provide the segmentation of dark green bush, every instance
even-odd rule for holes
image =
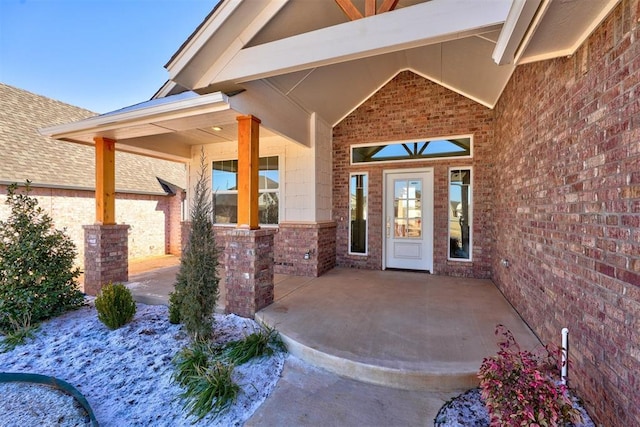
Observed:
[[[217,274],[218,260],[218,254],[213,229],[211,204],[209,194],[207,168],[204,153],[202,151],[199,173],[195,188],[191,213],[191,227],[188,242],[182,254],[180,267],[174,292],[170,300],[170,321],[178,321],[182,323],[193,340],[208,340],[212,338],[213,324],[213,315],[218,297],[218,287],[219,279]]]
[[[169,292],[169,322],[172,324],[180,324],[180,309],[181,301],[179,300],[180,296],[177,292]]]
[[[122,284],[113,284],[109,283],[103,287],[97,296],[95,302],[99,320],[111,329],[116,329],[122,326],[132,320],[136,311],[136,307],[135,302],[129,289]]]
[[[28,316],[33,325],[82,305],[84,299],[77,282],[80,272],[74,265],[76,250],[74,243],[63,232],[54,228],[53,220],[39,207],[36,199],[29,196],[30,184],[28,180],[22,193],[17,193],[18,185],[14,183],[8,187],[6,204],[10,206],[10,215],[6,221],[0,221],[0,331],[11,331],[15,322],[20,322]]]

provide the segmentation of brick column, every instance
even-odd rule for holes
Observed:
[[[96,295],[104,285],[110,282],[126,282],[128,278],[128,235],[129,225],[104,225],[96,224],[83,226],[85,234],[84,275],[84,292],[89,295]]]
[[[227,239],[225,247],[226,297],[226,306],[224,311],[228,314],[232,313],[244,317],[253,318],[256,312],[272,303],[274,298],[273,271],[273,242],[275,230],[269,229],[250,230],[246,229],[232,229],[227,232]]]

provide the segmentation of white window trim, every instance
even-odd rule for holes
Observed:
[[[351,172],[349,175],[349,181],[348,190],[349,198],[349,202],[348,237],[348,255],[353,256],[368,256],[369,254],[368,227],[369,229],[369,172]],[[351,213],[351,202],[350,198],[351,190],[351,182],[352,176],[362,175],[366,176],[367,186],[366,190],[367,204],[366,214],[367,220],[367,225],[365,229],[365,245],[366,249],[365,252],[351,252],[351,226],[352,222]]]
[[[474,139],[473,134],[465,134],[461,135],[453,135],[437,137],[421,138],[417,138],[405,140],[389,141],[383,141],[372,143],[354,144],[350,145],[349,156],[350,165],[355,166],[386,164],[394,164],[412,162],[429,162],[445,160],[460,159],[469,159],[473,158]],[[353,152],[354,148],[396,144],[441,140],[452,139],[459,139],[461,138],[470,138],[470,154],[467,156],[448,156],[428,158],[393,160],[389,160],[370,162],[361,162],[357,163],[353,162]]]
[[[447,257],[448,261],[469,263],[473,262],[473,224],[475,219],[474,212],[473,193],[474,195],[474,172],[472,166],[458,166],[456,167],[449,167],[448,172],[447,181],[448,185],[447,190],[447,203],[448,207],[447,214],[447,232],[448,236],[447,245]],[[457,170],[469,170],[470,172],[469,210],[472,222],[469,225],[469,259],[459,258],[451,258],[450,254],[451,228],[449,223],[450,217],[449,207],[451,199],[451,172]]]
[[[278,195],[278,224],[259,224],[261,228],[278,228],[280,223],[282,221],[283,209],[284,175],[284,167],[283,156],[278,154],[268,154],[264,155],[259,155],[259,158],[274,157],[278,157],[278,168],[279,180],[278,187],[275,191]],[[215,190],[213,187],[213,171],[211,177],[209,184],[211,191],[212,202],[216,194],[238,194],[238,190]],[[233,227],[237,225],[237,223],[223,223],[215,222],[215,216],[214,218],[213,225],[217,227]],[[239,160],[236,156],[235,158],[230,158],[214,159],[210,161],[210,164],[217,162]],[[259,193],[270,192],[274,192],[274,189],[259,189]]]

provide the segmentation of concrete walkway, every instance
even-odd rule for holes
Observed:
[[[483,358],[497,353],[495,326],[501,322],[512,331],[523,348],[531,349],[540,343],[490,281],[447,277],[409,272],[335,269],[318,278],[275,275],[275,302],[257,314],[256,319],[278,328],[291,353],[276,389],[245,425],[252,426],[431,426],[438,410],[448,399],[477,384],[476,373]],[[137,301],[150,304],[166,304],[178,270],[178,261],[172,257],[151,262],[152,271],[145,271],[145,266],[130,265],[130,287]],[[220,296],[218,310],[223,311],[224,294]]]

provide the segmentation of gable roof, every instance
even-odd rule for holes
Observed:
[[[261,119],[261,137],[277,135],[306,146],[313,145],[312,129],[320,122],[333,127],[399,73],[409,70],[490,108],[495,105],[518,64],[572,54],[621,0],[399,0],[395,10],[351,22],[334,1],[280,0],[221,0],[210,14],[166,64],[170,79],[153,97],[167,101],[162,109],[141,109],[134,117],[122,110],[108,117],[42,129],[47,136],[91,145],[95,135],[116,139],[116,149],[155,153],[187,159],[193,145],[212,142],[237,140],[236,115],[255,115]],[[200,96],[183,101],[177,96],[186,91]],[[216,136],[210,132],[213,126],[225,129],[225,134]],[[351,0],[361,11],[366,0]],[[191,104],[201,102],[201,114]]]
[[[95,168],[94,151],[92,147],[54,140],[39,133],[37,128],[85,119],[95,116],[93,112],[7,85],[0,83],[0,152],[2,156],[0,163],[0,184],[6,184],[31,180],[34,186],[91,190],[95,188]],[[116,190],[120,192],[147,194],[167,194],[158,178],[181,188],[186,187],[186,174],[184,164],[124,153],[116,152]]]
[[[571,55],[620,0],[479,0],[399,0],[395,10],[351,22],[334,1],[310,2],[303,0],[273,0],[259,3],[245,0],[224,0],[195,32],[166,65],[172,82],[165,91],[177,85],[202,93],[216,91],[229,92],[247,88],[247,83],[259,80],[266,81],[306,110],[318,113],[333,126],[399,72],[408,69],[490,108],[495,105],[517,64],[563,56]],[[362,11],[364,0],[352,0]]]

